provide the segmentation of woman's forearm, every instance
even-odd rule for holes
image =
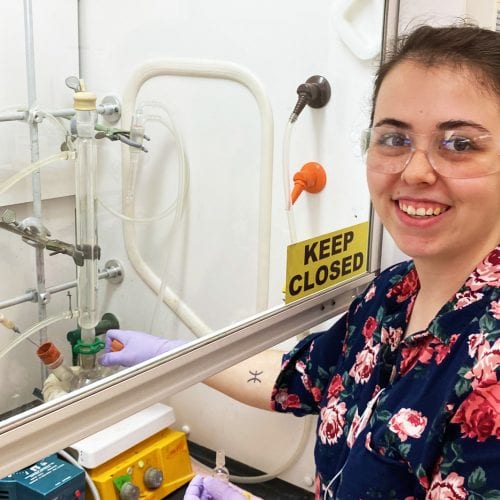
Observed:
[[[227,369],[205,380],[204,383],[236,400],[254,407],[262,409],[271,410],[270,404],[271,392],[281,367],[282,352],[277,350],[268,350],[262,352]]]

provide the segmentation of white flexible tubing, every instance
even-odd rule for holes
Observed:
[[[85,478],[90,491],[91,491],[94,500],[100,500],[100,496],[96,486],[92,479],[85,469],[78,463],[76,459],[64,450],[60,450],[56,453],[61,456],[66,460],[75,466],[84,471]]]
[[[124,234],[124,239],[129,258],[135,269],[148,286],[159,296],[184,324],[187,328],[197,336],[202,336],[212,331],[175,293],[171,288],[164,286],[162,281],[145,262],[139,252],[135,235],[135,228],[133,223],[129,222],[124,222],[123,226]],[[125,184],[122,189],[123,211],[126,216],[134,221],[135,218],[135,196],[129,196],[135,186],[130,186]],[[132,151],[129,157],[129,151],[122,151],[122,159],[134,159],[127,162],[128,168],[137,169],[137,164],[140,158],[140,154],[136,151]],[[131,177],[125,169],[122,170],[123,182],[131,179],[135,179],[135,176]]]
[[[282,168],[285,209],[287,216],[289,235],[291,244],[295,243],[297,239],[295,220],[293,212],[293,206],[291,202],[290,177],[290,147],[293,122],[288,121],[285,131],[283,142],[282,155]],[[278,476],[290,468],[299,458],[308,441],[312,427],[312,418],[308,417],[304,417],[305,419],[301,437],[294,452],[285,463],[273,472],[264,475],[256,476],[238,476],[230,475],[230,481],[246,484],[262,482],[270,480]]]
[[[162,293],[162,299],[184,324],[189,330],[199,337],[213,331],[168,287],[164,287],[162,292],[162,281],[145,262],[139,252],[135,235],[135,229],[132,222],[124,222],[123,227],[125,244],[129,259],[137,272],[146,284],[157,294]],[[134,219],[134,204],[124,199],[124,213],[130,218]]]
[[[138,217],[132,218],[108,206],[98,197],[98,200],[102,207],[110,213],[122,220],[137,223],[148,223],[158,221],[172,213],[176,208],[179,202],[179,199],[157,214],[146,217]],[[182,174],[187,181],[183,182],[187,185],[189,177],[182,138],[173,124],[171,125],[159,117],[146,117],[145,121],[152,120],[160,122],[163,125],[171,132],[174,137],[177,146],[181,152],[179,156],[179,161],[181,165]],[[183,205],[185,202],[186,191],[184,187],[181,201]]]
[[[60,160],[66,160],[75,158],[74,152],[64,151],[38,161],[29,165],[22,169],[12,176],[8,178],[4,181],[0,183],[0,194],[2,194],[24,178],[33,172],[55,161]]]
[[[292,244],[297,242],[297,235],[294,215],[293,210],[293,206],[291,202],[291,192],[290,187],[291,183],[290,170],[290,151],[291,135],[294,122],[288,121],[287,125],[285,128],[282,151],[282,166],[283,184],[285,208],[287,219],[290,239],[290,243]]]
[[[177,202],[175,205],[175,213],[174,220],[167,233],[167,239],[173,242],[176,230],[181,222],[184,211],[189,180],[189,174],[183,141],[180,133],[171,118],[170,113],[166,107],[160,103],[143,103],[138,109],[138,113],[142,113],[144,107],[150,106],[162,109],[169,119],[171,126],[159,117],[157,117],[157,121],[166,126],[174,137],[177,147],[177,151],[179,170],[177,188]],[[164,291],[167,287],[167,277],[169,252],[166,250],[164,268],[161,277],[161,284],[156,303],[151,316],[150,331],[153,331],[155,320],[164,295]],[[153,118],[151,115],[146,115],[145,122]],[[135,184],[130,191],[135,192]]]
[[[65,139],[65,143],[69,148],[69,150],[73,151],[75,150],[73,142],[70,140],[70,134],[62,122],[61,119],[56,117],[52,114],[40,108],[36,110],[38,115],[44,118],[48,118],[57,129],[61,132]]]
[[[285,210],[287,217],[290,244],[295,244],[298,240],[293,206],[291,202],[291,192],[290,188],[291,184],[290,169],[290,159],[291,137],[293,126],[295,122],[288,121],[284,134],[282,156],[282,165],[283,185],[285,206]],[[306,331],[294,337],[299,341],[309,335],[310,331]]]
[[[123,220],[131,222],[151,222],[164,217],[170,213],[175,209],[175,215],[173,225],[169,230],[169,234],[174,232],[175,226],[179,223],[183,213],[185,205],[185,201],[189,179],[189,173],[182,137],[175,125],[171,119],[168,109],[162,104],[158,102],[147,102],[141,104],[137,109],[137,113],[143,115],[143,108],[147,106],[163,110],[171,122],[169,124],[159,116],[155,115],[145,115],[144,120],[144,124],[150,121],[157,121],[166,127],[173,136],[176,143],[177,149],[179,169],[177,196],[177,200],[165,210],[155,216],[146,218],[129,217],[123,214],[119,214],[105,206],[107,209],[118,216]],[[153,327],[156,315],[160,304],[163,300],[166,283],[167,264],[165,264],[160,286],[158,293],[158,298],[151,316],[151,321],[149,331],[153,331]],[[131,211],[134,208],[136,175],[130,175],[127,178],[129,183],[124,186],[125,198],[130,206]],[[139,152],[134,151],[133,158],[129,165],[129,174],[131,169],[136,173],[138,166],[137,164],[141,156]],[[168,295],[172,296],[173,292],[169,290]],[[166,252],[165,262],[167,262],[168,254]]]
[[[256,303],[258,311],[266,309],[268,304],[271,225],[273,149],[273,120],[271,107],[262,85],[249,71],[240,66],[230,62],[192,59],[168,58],[149,62],[139,67],[134,73],[130,79],[125,90],[122,105],[122,123],[126,124],[130,123],[137,95],[143,84],[150,79],[161,76],[180,76],[210,78],[232,80],[248,88],[257,101],[261,117],[261,172],[260,177],[258,254],[257,281],[257,292]],[[158,279],[143,261],[136,247],[135,236],[129,224],[124,224],[125,244],[132,264],[136,270],[151,288],[158,294]],[[122,179],[127,179],[128,168],[127,147],[122,145]],[[173,297],[174,301],[179,301],[178,297]]]
[[[312,427],[313,419],[312,415],[304,417],[304,424],[301,437],[294,452],[283,465],[271,473],[255,476],[240,476],[230,475],[229,477],[230,481],[245,484],[251,484],[263,482],[273,479],[280,475],[291,467],[300,457],[304,449],[307,444]]]
[[[24,340],[28,338],[33,334],[46,327],[63,320],[76,318],[80,315],[78,310],[73,310],[71,311],[66,311],[60,314],[46,319],[36,324],[27,330],[19,336],[15,338],[15,340],[0,350],[0,359],[2,358],[15,347]]]

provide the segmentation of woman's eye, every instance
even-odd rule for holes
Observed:
[[[393,134],[386,134],[382,136],[379,141],[380,144],[385,146],[392,147],[403,147],[411,145],[411,140],[406,136],[401,134],[397,134],[391,133]]]
[[[469,138],[463,137],[454,137],[452,138],[444,139],[442,143],[445,149],[451,152],[456,152],[460,153],[476,149],[473,140]]]

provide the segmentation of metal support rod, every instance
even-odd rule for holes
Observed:
[[[17,121],[23,121],[27,120],[29,115],[28,111],[19,111],[15,112],[0,114],[0,122]],[[120,111],[120,106],[113,104],[99,104],[96,108],[97,113],[104,116],[110,115],[116,113]],[[44,112],[57,118],[61,117],[66,118],[72,118],[75,114],[75,110],[72,108],[65,108],[67,109],[51,110],[43,110]],[[39,117],[43,120],[43,115]]]
[[[98,279],[123,279],[123,267],[116,261],[112,261],[112,263],[108,263],[104,269],[98,273]],[[11,299],[0,302],[0,310],[27,302],[33,302],[37,301],[37,290],[30,290],[24,294]],[[46,293],[51,295],[63,291],[77,287],[77,280],[72,281],[46,288]]]
[[[27,78],[28,105],[30,109],[36,104],[36,88],[35,65],[33,34],[33,25],[32,4],[31,0],[24,0],[25,43]],[[39,321],[43,321],[47,315],[45,303],[39,298],[44,296],[45,292],[45,273],[44,252],[43,248],[35,248],[36,256],[36,268],[38,303],[38,317]],[[33,211],[33,215],[40,220],[42,220],[42,209],[41,178],[39,170],[32,173]],[[39,161],[39,144],[38,127],[37,122],[33,121],[29,124],[30,130],[30,137],[31,159],[32,163]],[[40,331],[39,337],[40,343],[46,342],[47,336],[47,329],[45,328]],[[42,380],[46,375],[46,369],[42,367]]]
[[[383,62],[387,56],[388,50],[391,44],[398,36],[398,24],[399,18],[400,0],[385,0],[384,7],[384,18],[381,45],[381,61]],[[381,266],[383,231],[383,227],[379,217],[376,213],[372,205],[370,203],[370,225],[369,248],[369,261],[368,270],[371,272],[378,272]]]

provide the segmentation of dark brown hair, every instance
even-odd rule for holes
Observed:
[[[487,90],[500,96],[500,33],[463,22],[463,24],[443,27],[420,26],[409,34],[403,36],[397,40],[388,58],[379,68],[376,75],[372,103],[372,120],[376,101],[382,82],[389,72],[401,62],[410,60],[428,67],[445,65],[454,67],[458,69],[468,69],[477,77],[477,82]]]

